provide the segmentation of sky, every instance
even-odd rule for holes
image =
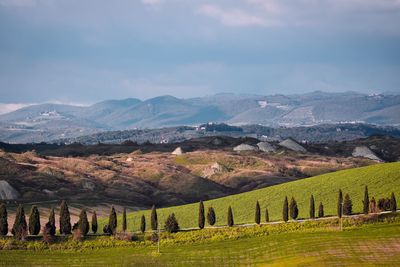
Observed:
[[[365,93],[400,92],[400,0],[186,0],[0,0],[0,104],[0,113],[31,103],[55,102],[60,103],[88,104],[107,99],[121,99],[131,97],[145,99],[161,95],[172,95],[183,98],[208,95],[224,92],[267,95],[272,94],[291,94],[319,90],[333,92],[352,90]]]

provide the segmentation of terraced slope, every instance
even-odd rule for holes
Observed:
[[[365,184],[369,187],[370,199],[373,195],[375,198],[388,197],[393,190],[400,200],[400,162],[394,163],[386,163],[340,171],[274,186],[245,193],[225,197],[204,202],[206,210],[209,206],[213,206],[216,212],[217,220],[217,225],[225,225],[228,206],[231,205],[233,209],[235,223],[240,224],[254,222],[254,216],[255,204],[257,200],[261,203],[262,219],[264,219],[265,209],[268,205],[270,220],[281,220],[282,208],[283,201],[285,196],[289,198],[293,196],[297,200],[300,213],[299,218],[307,218],[309,213],[309,203],[310,195],[313,194],[318,208],[318,202],[323,202],[325,209],[325,215],[333,215],[336,213],[337,193],[340,187],[344,193],[349,193],[353,202],[353,208],[354,212],[361,212],[362,208],[362,202]],[[158,210],[159,221],[163,224],[168,214],[174,212],[182,228],[197,227],[198,203],[185,205],[172,207]],[[140,215],[145,214],[149,226],[150,222],[150,211],[139,211],[128,214],[128,228],[136,232],[139,228]],[[106,221],[102,219],[102,224]]]

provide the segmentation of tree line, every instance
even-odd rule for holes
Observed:
[[[39,209],[34,204],[31,208],[27,224],[23,206],[19,205],[16,211],[15,220],[10,233],[18,240],[24,240],[27,235],[38,235],[42,229],[43,239],[48,241],[52,240],[56,234],[55,212],[54,208],[51,208],[47,223],[41,228]],[[98,233],[98,228],[97,215],[95,211],[92,214],[91,223],[89,223],[86,210],[82,209],[80,213],[78,222],[72,225],[68,206],[66,201],[62,201],[60,205],[59,220],[59,233],[62,235],[69,235],[73,232],[79,232],[79,234],[84,236],[88,234],[91,228],[93,234]],[[374,197],[369,198],[368,187],[365,185],[363,204],[363,214],[374,213],[381,211],[397,211],[397,206],[396,199],[393,191],[390,198],[382,198],[376,201]],[[204,229],[206,222],[211,226],[215,225],[217,219],[215,209],[209,206],[206,214],[203,201],[199,201],[198,224],[199,229]],[[294,220],[297,220],[299,213],[297,202],[293,196],[289,201],[287,195],[283,201],[282,220],[285,222],[289,221],[289,217]],[[337,204],[337,215],[340,219],[343,215],[351,215],[353,212],[353,204],[348,192],[343,198],[343,192],[339,189]],[[112,206],[110,212],[108,222],[103,228],[103,233],[113,235],[117,233],[118,220],[116,209]],[[6,204],[0,204],[0,235],[4,236],[8,234],[8,218]],[[324,207],[322,202],[319,203],[317,216],[316,212],[314,196],[311,194],[309,206],[309,218],[312,219],[324,217]],[[178,221],[174,213],[172,213],[167,218],[164,224],[164,229],[170,233],[178,232],[180,228]],[[157,211],[155,205],[152,206],[150,220],[150,227],[152,231],[159,230]],[[255,224],[261,224],[261,210],[259,201],[256,201],[255,210],[255,216],[254,220]],[[233,208],[229,206],[227,212],[227,226],[231,227],[234,226],[234,221]],[[124,208],[122,214],[122,222],[121,224],[123,233],[127,230],[127,220],[126,209]],[[140,230],[143,234],[146,230],[146,219],[143,214],[140,219]],[[269,216],[268,207],[266,207],[264,221],[269,223]]]

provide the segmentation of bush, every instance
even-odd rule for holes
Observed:
[[[388,198],[382,198],[378,200],[378,209],[381,211],[386,211],[390,210],[391,204],[391,200]]]
[[[78,226],[77,228],[73,230],[73,234],[72,237],[74,241],[78,241],[79,242],[83,241],[84,237],[80,229],[79,228]]]
[[[175,233],[179,231],[179,225],[174,213],[172,213],[172,214],[168,216],[167,221],[166,219],[164,227],[167,232],[171,233]]]
[[[379,212],[376,201],[374,197],[373,196],[369,204],[369,213],[377,213]]]
[[[43,238],[43,242],[49,244],[54,242],[55,240],[54,234],[53,231],[53,227],[50,222],[47,222],[43,228],[42,230]]]
[[[103,233],[106,234],[107,234],[111,235],[112,233],[112,231],[109,225],[107,224],[105,225],[104,225],[103,229]]]
[[[79,220],[78,225],[79,223],[79,229],[82,235],[85,236],[89,231],[90,226],[87,218],[87,214],[85,209],[84,208],[81,212],[79,216]]]
[[[207,220],[209,224],[210,226],[211,224],[211,226],[215,224],[216,220],[216,217],[215,212],[213,208],[214,207],[209,207],[208,209],[207,216]]]
[[[124,232],[120,233],[116,233],[114,236],[114,239],[116,240],[131,241],[135,241],[139,239],[134,235],[135,234]]]

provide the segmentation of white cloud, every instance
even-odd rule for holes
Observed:
[[[197,10],[198,13],[219,20],[223,24],[227,26],[273,26],[277,24],[276,21],[271,20],[267,20],[266,18],[248,13],[240,9],[236,8],[229,9],[220,7],[215,5],[205,4],[200,6]]]

